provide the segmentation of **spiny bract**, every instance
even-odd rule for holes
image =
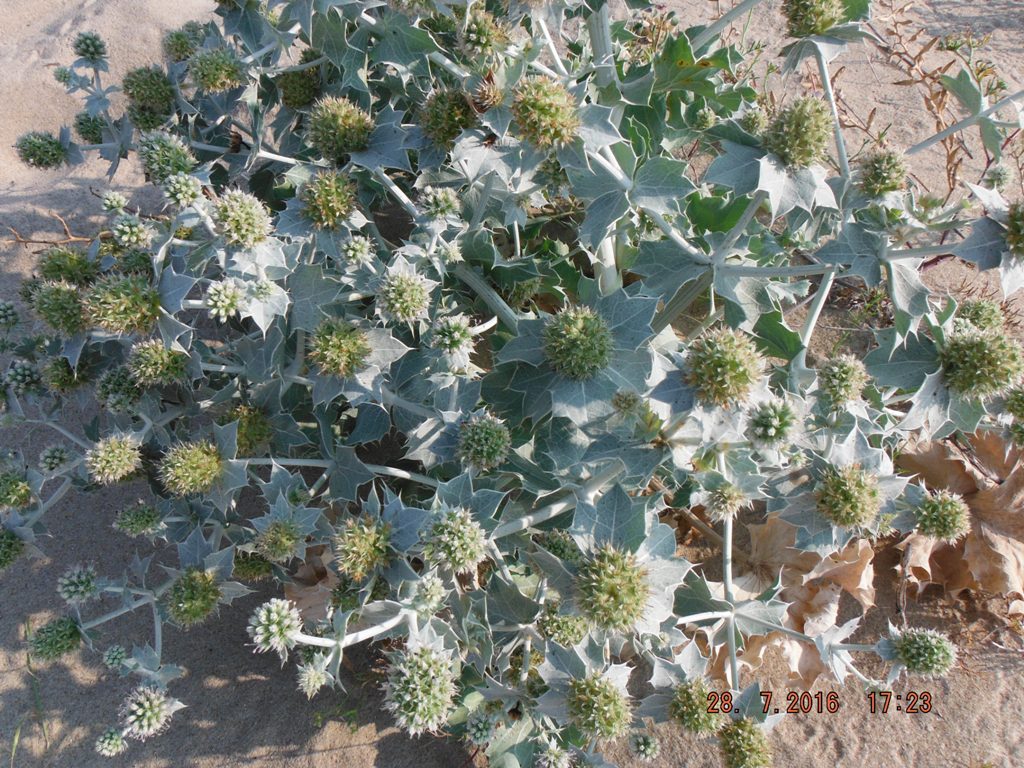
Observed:
[[[524,139],[541,149],[555,148],[571,143],[580,125],[575,100],[566,88],[560,82],[544,77],[537,76],[525,79],[518,84],[514,92],[512,111],[518,133]]]
[[[696,389],[698,398],[707,404],[725,407],[746,401],[753,387],[761,378],[765,369],[765,362],[753,342],[746,335],[728,328],[720,328],[697,339],[691,344],[688,352],[686,377],[689,384]]]
[[[611,545],[604,545],[580,566],[578,582],[580,610],[598,628],[627,631],[637,623],[645,612],[650,591],[646,572],[638,562],[633,553],[618,549]]]
[[[923,629],[907,629],[891,637],[898,660],[906,667],[908,672],[925,676],[943,676],[950,670],[957,658],[957,649],[946,636],[933,630]]]
[[[612,356],[614,340],[606,320],[587,305],[565,308],[547,321],[543,332],[545,357],[550,365],[559,373],[573,380],[588,380],[609,364]]]

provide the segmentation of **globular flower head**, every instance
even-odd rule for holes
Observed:
[[[1007,248],[1015,257],[1019,258],[1024,257],[1024,202],[1018,202],[1010,204],[1007,214],[1007,221],[1006,242]]]
[[[701,131],[707,131],[714,127],[718,122],[719,118],[716,112],[710,106],[705,106],[696,113],[693,124],[694,129]]]
[[[319,96],[321,89],[321,80],[319,71],[315,66],[302,70],[282,73],[277,79],[276,83],[283,105],[291,109],[299,109],[309,105]],[[306,49],[300,58],[300,64],[312,62],[320,56],[319,51],[312,49]]]
[[[169,32],[165,35],[162,42],[165,55],[171,62],[181,62],[190,58],[197,50],[202,41],[204,34],[203,25],[195,21],[189,21],[180,28]]]
[[[1007,394],[1005,409],[1008,414],[1019,420],[1024,420],[1024,388],[1020,387],[1016,387]]]
[[[161,340],[151,339],[137,343],[133,346],[128,360],[127,367],[135,381],[142,387],[172,384],[185,379],[189,357],[186,353],[168,348]]]
[[[697,339],[690,345],[687,363],[686,380],[696,389],[698,399],[707,404],[725,407],[745,401],[764,373],[765,361],[750,338],[740,332],[727,328],[721,328]]]
[[[882,500],[877,478],[855,463],[844,467],[828,466],[822,473],[815,490],[817,510],[824,517],[838,527],[847,528],[867,526],[875,519],[881,510]]]
[[[999,331],[966,330],[949,336],[939,351],[939,358],[947,385],[954,391],[967,397],[982,398],[1002,392],[1018,381],[1024,371],[1024,352],[1018,342]]]
[[[472,744],[479,747],[485,746],[493,738],[497,724],[497,719],[495,715],[481,706],[469,715],[466,722],[466,739]]]
[[[126,698],[121,707],[121,716],[124,735],[142,741],[160,733],[168,727],[171,716],[180,707],[179,703],[169,697],[166,692],[152,686],[140,686],[132,691]]]
[[[643,616],[650,593],[647,574],[633,553],[619,549],[609,544],[601,547],[580,566],[578,579],[579,605],[582,612],[593,624],[602,629],[627,631],[632,628]]]
[[[222,596],[222,591],[214,572],[197,567],[190,567],[175,580],[165,596],[165,606],[169,616],[181,627],[187,628],[202,622],[212,614]]]
[[[353,102],[345,98],[326,96],[317,101],[311,111],[307,133],[307,141],[328,160],[340,163],[348,153],[366,150],[370,135],[374,127],[373,117]]]
[[[269,560],[254,552],[244,552],[240,551],[235,554],[232,573],[233,578],[243,581],[261,581],[270,577],[273,572],[273,565]]]
[[[960,495],[944,490],[928,493],[915,510],[917,522],[916,529],[920,534],[951,543],[966,535],[971,530],[970,509]]]
[[[864,365],[858,358],[848,354],[842,354],[831,359],[818,370],[818,380],[821,391],[826,395],[830,404],[837,408],[860,398],[862,392],[868,381],[868,374]]]
[[[458,41],[464,55],[471,60],[485,59],[492,58],[500,53],[509,41],[508,34],[492,14],[482,9],[474,8],[470,13],[463,27],[460,31]]]
[[[222,425],[237,422],[237,447],[239,456],[253,456],[265,449],[274,436],[274,428],[264,411],[255,406],[247,404],[238,404],[219,421]]]
[[[140,67],[127,72],[122,82],[122,86],[129,100],[129,115],[136,126],[142,130],[151,130],[166,122],[172,110],[175,96],[173,85],[164,71],[157,67]]]
[[[536,750],[533,766],[533,768],[572,768],[574,762],[572,754],[555,741],[548,740],[544,740],[540,749]]]
[[[570,719],[588,738],[616,739],[628,730],[631,719],[631,706],[628,698],[612,681],[598,673],[594,673],[585,678],[571,680],[568,685],[567,706]]]
[[[289,560],[296,555],[297,546],[305,539],[296,523],[289,519],[277,519],[270,522],[264,530],[260,531],[255,540],[256,550],[261,556],[272,562],[283,562]]]
[[[705,509],[712,519],[718,521],[733,518],[743,509],[749,505],[750,501],[740,488],[726,481],[708,490],[705,501]]]
[[[536,539],[539,544],[556,557],[569,563],[578,565],[583,563],[583,554],[575,540],[567,531],[560,529],[551,529],[538,534]]]
[[[309,356],[312,362],[325,374],[346,378],[351,376],[365,368],[371,349],[366,333],[361,329],[340,318],[331,318],[321,323],[310,341]]]
[[[302,620],[297,607],[289,600],[275,598],[260,606],[251,616],[248,627],[248,632],[258,652],[276,651],[284,661],[288,652],[296,643],[296,635],[302,631]]]
[[[41,371],[43,380],[47,389],[55,393],[66,393],[86,382],[84,377],[79,377],[78,373],[66,358],[55,356],[47,360]]]
[[[572,647],[581,641],[587,632],[587,620],[583,617],[561,612],[557,603],[553,603],[546,606],[544,611],[537,621],[538,632],[545,638],[565,647]]]
[[[123,214],[114,221],[112,228],[112,233],[116,242],[122,247],[127,248],[148,246],[155,234],[152,228],[135,215],[131,214]]]
[[[372,260],[375,254],[375,249],[371,240],[362,236],[353,236],[339,247],[344,260],[351,264],[367,264]]]
[[[168,201],[179,208],[184,208],[193,205],[203,197],[203,185],[199,179],[184,172],[178,172],[167,177],[164,181],[162,186],[163,194]]]
[[[91,64],[98,64],[106,58],[107,54],[107,47],[104,41],[97,33],[91,32],[82,32],[78,34],[73,43],[73,50],[76,56],[87,61]]]
[[[115,644],[107,648],[104,653],[102,659],[104,666],[112,670],[117,670],[121,668],[129,658],[127,650],[123,646]]]
[[[447,594],[447,590],[441,578],[432,573],[426,573],[416,583],[416,590],[411,602],[413,608],[421,617],[429,617],[434,615],[443,607]]]
[[[482,113],[494,108],[501,104],[504,100],[504,93],[501,87],[493,77],[484,77],[475,87],[472,92],[472,104],[478,112]]]
[[[825,102],[817,98],[805,97],[798,100],[781,111],[772,121],[763,135],[764,148],[775,154],[788,167],[805,168],[823,159],[829,141],[832,135],[833,124],[830,109]]]
[[[97,399],[104,408],[115,413],[123,413],[135,405],[140,399],[142,392],[132,374],[126,366],[120,366],[105,372],[98,381],[96,387],[96,393]]]
[[[104,485],[108,485],[127,478],[139,469],[142,463],[140,445],[134,437],[127,435],[114,435],[101,440],[85,454],[85,464],[93,481]]]
[[[39,273],[44,280],[53,281],[64,281],[82,286],[91,283],[99,275],[99,264],[80,249],[64,246],[54,246],[43,253],[40,260]]]
[[[965,301],[957,307],[955,322],[957,330],[966,330],[967,324],[978,330],[999,330],[1004,327],[1005,321],[1001,306],[999,302],[983,299],[973,299]]]
[[[37,393],[42,389],[43,380],[39,371],[31,362],[24,360],[15,360],[6,372],[4,379],[4,384],[19,396]]]
[[[92,115],[87,111],[82,111],[75,116],[74,125],[76,133],[83,143],[90,144],[98,144],[103,142],[103,129],[106,124],[102,116],[96,115]]]
[[[450,149],[462,131],[476,124],[477,116],[465,93],[460,90],[443,88],[436,90],[429,95],[420,113],[420,124],[425,135],[440,148]]]
[[[739,119],[740,126],[748,133],[754,136],[759,136],[765,131],[768,126],[768,118],[764,109],[759,105],[755,104],[746,111]]]
[[[887,193],[901,191],[906,185],[907,169],[901,153],[893,151],[879,150],[869,155],[861,161],[859,183],[863,192],[870,197],[879,197]]]
[[[957,658],[957,647],[943,634],[929,629],[907,629],[892,636],[891,640],[898,659],[906,668],[909,673],[927,676],[943,676],[951,669]]]
[[[68,160],[68,151],[58,138],[49,132],[33,131],[18,138],[14,146],[20,159],[29,166],[45,169],[57,168]]]
[[[1009,182],[1011,178],[1011,173],[1008,167],[1002,164],[996,164],[991,166],[985,175],[984,182],[987,187],[997,190],[1002,190]]]
[[[451,188],[427,186],[423,189],[418,201],[425,214],[432,219],[440,219],[458,215],[461,209],[461,204],[455,190]]]
[[[431,291],[436,284],[417,272],[410,265],[404,263],[391,266],[380,282],[377,291],[376,307],[379,314],[387,321],[403,323],[411,323],[425,318],[429,314]]]
[[[387,563],[389,556],[391,529],[390,525],[366,516],[348,518],[336,535],[334,545],[337,566],[340,573],[357,582],[361,582],[370,574]]]
[[[772,760],[770,745],[764,732],[750,719],[731,720],[718,733],[720,750],[726,768],[770,768]]]
[[[244,68],[236,56],[229,50],[220,48],[197,51],[189,61],[189,73],[194,84],[198,88],[210,93],[221,93],[241,85],[244,80]]]
[[[346,176],[336,171],[326,171],[318,174],[307,184],[302,189],[299,196],[304,205],[303,214],[319,229],[334,229],[340,223],[346,220],[355,210],[357,201],[355,184]]]
[[[449,569],[457,573],[465,573],[474,571],[479,563],[486,558],[486,537],[484,531],[467,510],[460,507],[445,509],[430,526],[426,534],[423,555],[430,564]]]
[[[205,493],[211,489],[224,473],[224,461],[215,445],[207,440],[200,442],[178,444],[169,449],[160,465],[159,476],[165,488],[172,493],[181,496]]]
[[[43,282],[34,293],[32,299],[32,306],[37,315],[55,330],[68,335],[73,335],[82,329],[84,324],[84,315],[79,288],[74,284],[61,280]]]
[[[788,22],[788,31],[790,36],[799,38],[822,34],[843,21],[845,14],[845,9],[841,0],[784,0],[783,10]]]
[[[214,219],[228,243],[248,248],[267,239],[272,229],[271,217],[264,204],[256,197],[240,190],[233,189],[225,191],[214,207]]]
[[[53,445],[46,448],[40,453],[38,463],[40,468],[45,472],[55,472],[65,465],[70,459],[70,453],[67,448],[61,445]]]
[[[11,328],[18,324],[20,319],[16,307],[12,302],[4,300],[0,300],[0,327],[5,328]]]
[[[124,753],[128,748],[128,743],[120,729],[112,727],[104,731],[96,740],[94,747],[96,752],[100,755],[106,757],[115,757]]]
[[[0,507],[18,509],[26,507],[32,502],[32,493],[31,488],[21,473],[11,470],[0,471]]]
[[[330,682],[330,677],[327,671],[327,658],[322,654],[316,654],[311,662],[299,665],[297,673],[298,688],[310,699],[325,686]]]
[[[549,364],[560,374],[574,380],[581,381],[590,379],[610,363],[613,349],[613,337],[607,321],[588,306],[575,306],[564,309],[549,319],[543,331],[544,353]]]
[[[206,303],[210,310],[211,314],[221,322],[225,322],[231,318],[237,316],[245,306],[247,301],[246,291],[243,283],[230,278],[225,280],[210,283],[206,295]]]
[[[677,684],[669,706],[669,716],[676,722],[692,733],[703,735],[712,733],[719,727],[720,719],[716,714],[708,711],[708,698],[709,690],[703,679],[696,679]]]
[[[95,569],[89,565],[80,565],[68,569],[57,580],[57,591],[61,598],[70,604],[81,604],[99,595],[99,586],[97,582],[97,575]]]
[[[101,329],[115,333],[147,333],[153,328],[159,315],[160,305],[160,295],[151,285],[147,277],[140,275],[106,275],[95,282],[85,294],[83,301],[88,321]]]
[[[485,412],[472,415],[461,423],[459,430],[457,454],[464,464],[482,471],[490,470],[504,462],[511,447],[511,436],[508,428],[501,419]]]
[[[440,350],[454,366],[463,367],[468,361],[469,356],[473,349],[473,334],[470,328],[469,319],[462,314],[438,318],[433,326],[430,341],[431,347]]]
[[[634,733],[630,739],[630,744],[631,752],[642,762],[648,762],[656,759],[660,752],[660,743],[658,739],[654,734],[648,733]]]
[[[14,563],[24,551],[25,547],[24,543],[12,530],[0,528],[0,573]]]
[[[163,520],[160,511],[153,506],[140,501],[122,509],[116,515],[113,526],[116,530],[131,536],[153,536],[163,529]]]
[[[787,440],[796,424],[796,414],[790,405],[783,400],[772,400],[761,404],[752,412],[750,422],[754,440],[763,445],[777,445]]]
[[[30,654],[36,659],[44,661],[54,660],[77,649],[81,643],[83,636],[82,631],[77,621],[72,616],[64,616],[53,620],[33,631],[29,641]]]
[[[454,708],[454,698],[457,692],[454,665],[451,659],[445,652],[426,646],[398,653],[392,659],[385,688],[385,705],[395,716],[398,726],[415,736],[425,732],[436,732],[446,723]]]
[[[195,168],[197,161],[190,148],[177,136],[164,131],[151,131],[142,135],[139,143],[138,154],[147,178],[153,183],[162,184],[177,174],[187,174]]]
[[[519,136],[541,149],[555,148],[571,142],[581,124],[574,99],[564,85],[549,78],[537,76],[525,79],[518,84],[513,95],[512,111]]]
[[[101,206],[104,212],[117,214],[125,210],[128,205],[128,199],[121,193],[115,190],[111,190],[103,194],[101,202]]]
[[[53,76],[56,82],[66,86],[70,84],[73,76],[73,74],[70,68],[63,66],[59,66],[53,69]]]

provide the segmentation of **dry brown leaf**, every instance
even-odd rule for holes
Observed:
[[[294,575],[293,580],[284,587],[285,597],[295,603],[304,620],[311,621],[326,620],[329,616],[333,592],[340,582],[338,576],[330,569],[325,566],[320,556],[316,554],[310,554],[315,550],[311,549],[307,551],[307,558]]]

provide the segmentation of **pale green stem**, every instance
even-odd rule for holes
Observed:
[[[899,249],[888,251],[885,256],[886,260],[892,260],[922,258],[941,255],[951,254],[954,248],[947,244],[906,249]]]
[[[836,266],[821,264],[786,267],[764,267],[748,265],[737,265],[723,264],[715,268],[721,273],[738,276],[744,276],[768,278],[775,277],[803,277],[825,275],[836,270]]]
[[[710,611],[684,616],[678,619],[677,625],[684,625],[690,623],[695,623],[712,620],[728,619],[733,617],[732,611]]]
[[[544,19],[538,15],[534,20],[539,26],[555,65],[559,72],[564,77],[568,77],[569,73],[566,69]]]
[[[930,147],[955,133],[968,127],[1008,105],[1024,98],[1024,90],[1021,90],[1000,100],[990,107],[976,114],[963,119],[923,141],[906,150],[905,155],[910,156],[916,154]]]
[[[382,400],[384,404],[397,406],[409,412],[423,417],[429,419],[437,419],[437,413],[432,409],[417,403],[405,399],[385,388],[382,388]]]
[[[697,278],[684,285],[661,310],[656,313],[652,322],[652,328],[657,333],[667,327],[687,308],[696,300],[712,285],[713,279],[712,269],[708,269]]]
[[[823,278],[813,301],[803,329],[800,335],[801,349],[793,361],[793,368],[803,370],[806,366],[806,358],[809,344],[814,331],[834,282],[838,267],[833,267]]]
[[[463,263],[458,263],[453,271],[458,278],[472,289],[500,320],[505,326],[514,331],[518,325],[519,316],[497,293],[488,283],[484,277],[478,273],[474,269]]]
[[[695,36],[691,42],[692,50],[697,51],[716,37],[732,23],[739,18],[750,11],[759,4],[762,0],[744,0]]]
[[[605,2],[587,17],[586,22],[595,69],[595,80],[598,87],[602,89],[615,82],[616,77],[613,45],[611,37],[609,3]]]
[[[850,170],[848,156],[835,97],[832,86],[828,65],[819,46],[814,46],[814,51],[824,92],[832,113],[834,126],[834,133],[840,171],[845,180],[850,180]]]
[[[30,527],[41,518],[44,514],[61,500],[71,488],[72,482],[71,477],[65,477],[59,487],[48,497],[46,501],[40,504],[38,509],[32,512],[32,514],[27,516],[24,523],[24,527]],[[77,461],[73,466],[75,466],[81,461]]]
[[[103,615],[87,622],[83,622],[80,627],[84,630],[89,630],[137,609],[147,604],[155,601],[154,595],[148,595],[138,600],[133,601]]]
[[[419,214],[415,205],[405,193],[386,173],[383,169],[374,169],[374,176],[380,181],[411,216],[415,219]]]
[[[717,261],[726,258],[733,247],[765,201],[769,198],[769,193],[759,189],[753,196],[740,218],[727,234],[725,239],[712,255],[712,260]]]
[[[37,423],[48,427],[58,432],[84,450],[90,450],[94,445],[76,436],[58,424],[54,422],[42,420],[28,419],[26,423]]]
[[[735,599],[733,583],[733,515],[726,515],[723,522],[722,549],[723,585],[726,600],[731,604],[735,605]],[[735,617],[730,615],[728,621],[728,647],[731,675],[731,686],[734,691],[739,691],[740,685],[736,641]],[[725,453],[720,451],[716,457],[718,471],[725,476],[727,470]]]

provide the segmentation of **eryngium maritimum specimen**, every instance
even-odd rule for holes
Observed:
[[[426,646],[394,654],[385,685],[385,706],[393,713],[399,726],[415,736],[425,732],[436,732],[446,723],[454,708],[454,700],[457,690],[454,665],[447,653]]]
[[[698,399],[707,404],[725,407],[745,401],[754,386],[764,373],[765,363],[752,340],[740,332],[727,328],[721,328],[697,339],[691,344],[688,352],[686,377],[689,384],[697,390]]]

